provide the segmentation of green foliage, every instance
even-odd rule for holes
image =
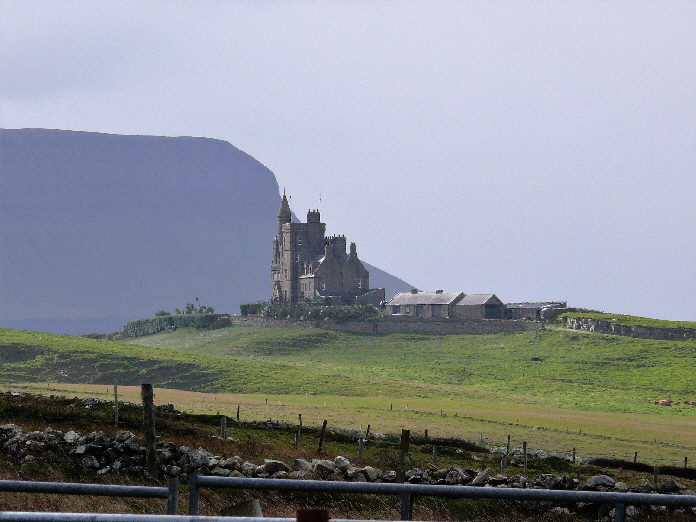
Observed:
[[[160,310],[155,313],[155,317],[159,317],[172,315],[167,311],[163,310]]]
[[[255,303],[248,303],[240,305],[240,312],[242,316],[257,315],[261,314],[264,309],[267,305],[265,302],[259,302]]]
[[[307,320],[323,320],[328,319],[336,322],[359,321],[367,321],[378,320],[381,316],[378,310],[373,305],[355,305],[335,306],[319,304],[312,302],[301,302],[297,303],[272,303],[266,306],[261,313],[263,316],[278,319]]]
[[[140,319],[128,322],[124,327],[124,333],[125,337],[138,337],[150,335],[170,329],[187,328],[192,328],[203,329],[208,328],[221,316],[212,313],[194,314],[185,313],[187,314],[167,315],[162,315],[151,318]]]
[[[597,312],[565,312],[557,317],[562,318],[567,317],[586,318],[627,326],[640,326],[656,328],[665,328],[672,329],[677,328],[696,329],[696,322],[684,321],[675,321],[654,319],[617,314],[612,314]]]
[[[214,314],[214,308],[205,306],[199,303],[199,298],[195,297],[196,303],[187,303],[184,309],[175,308],[175,314],[178,315],[208,314]]]

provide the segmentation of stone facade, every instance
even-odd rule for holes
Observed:
[[[408,293],[400,293],[393,297],[386,305],[386,313],[391,316],[404,316],[420,318],[449,318],[466,320],[489,319],[503,319],[507,318],[505,304],[493,294],[477,294],[451,293],[440,290],[433,292],[419,292],[415,289]]]
[[[278,234],[273,241],[273,260],[271,266],[271,301],[276,302],[295,302],[320,296],[328,304],[373,304],[377,306],[385,299],[384,289],[369,289],[369,273],[357,256],[357,249],[355,243],[351,243],[347,253],[345,236],[325,236],[326,225],[321,222],[319,210],[308,210],[306,223],[293,223],[291,210],[285,193],[278,214]]]

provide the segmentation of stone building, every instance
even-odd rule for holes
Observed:
[[[321,296],[326,304],[372,304],[377,306],[386,299],[384,288],[376,289],[369,289],[369,273],[358,258],[355,243],[351,243],[349,252],[346,251],[346,236],[325,236],[326,225],[321,222],[319,210],[308,210],[306,223],[292,223],[292,213],[287,198],[284,193],[278,215],[278,234],[273,241],[273,260],[271,266],[271,301],[276,302],[296,302]]]
[[[419,292],[415,289],[408,293],[400,293],[393,297],[386,305],[386,313],[390,315],[403,315],[417,317],[449,318],[456,319],[503,319],[507,316],[505,304],[493,294],[479,294],[451,293],[440,290],[433,292]]]

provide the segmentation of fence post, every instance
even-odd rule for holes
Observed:
[[[359,449],[358,458],[361,459],[362,459],[364,448],[364,439],[362,435],[361,435],[359,439],[359,446],[358,451]]]
[[[523,472],[524,476],[526,477],[527,473],[527,442],[523,440],[523,459],[524,457]]]
[[[319,444],[318,448],[318,452],[321,452],[323,444],[326,428],[327,424],[327,420],[324,420],[322,426],[320,436]]]
[[[576,464],[576,449],[574,446],[572,453],[572,463],[573,465]]]
[[[237,410],[237,412],[236,419],[238,423],[240,420],[240,405],[238,405]]]
[[[146,454],[146,467],[148,474],[154,478],[158,477],[157,476],[156,443],[155,430],[155,420],[154,397],[152,384],[144,382],[141,386],[141,394],[143,409],[143,426],[145,438]]]
[[[178,478],[174,477],[170,477],[168,481],[168,487],[169,491],[168,496],[167,515],[176,515],[178,508],[178,488],[179,482]]]
[[[434,445],[433,444],[432,451],[432,462],[433,466],[437,466],[437,447]]]
[[[296,509],[296,522],[329,522],[329,511],[320,509]]]
[[[408,521],[412,520],[413,504],[413,496],[409,493],[403,493],[401,497],[401,520]]]
[[[226,432],[227,426],[227,416],[223,415],[221,418],[221,437],[226,440],[227,436]]]
[[[198,474],[193,473],[189,475],[189,515],[199,515],[200,494],[200,490],[197,482]]]
[[[409,451],[410,437],[410,430],[402,429],[401,439],[400,444],[400,459],[399,468],[396,481],[400,483],[403,483],[405,479],[406,463],[406,459]]]
[[[115,382],[114,387],[114,420],[116,429],[118,429],[119,417],[118,395],[118,386],[117,382]]]

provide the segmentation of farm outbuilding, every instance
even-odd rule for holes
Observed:
[[[456,293],[451,293],[438,290],[435,292],[420,292],[414,290],[409,293],[397,293],[386,305],[386,310],[388,315],[403,315],[417,317],[425,317],[446,318],[451,317],[452,307],[466,295],[462,292]]]
[[[506,305],[494,294],[468,294],[463,297],[463,299],[459,300],[453,308],[453,316],[462,319],[506,319]]]
[[[524,302],[522,303],[510,303],[506,304],[508,317],[509,319],[520,320],[542,320],[545,310],[558,309],[567,309],[567,302]]]

